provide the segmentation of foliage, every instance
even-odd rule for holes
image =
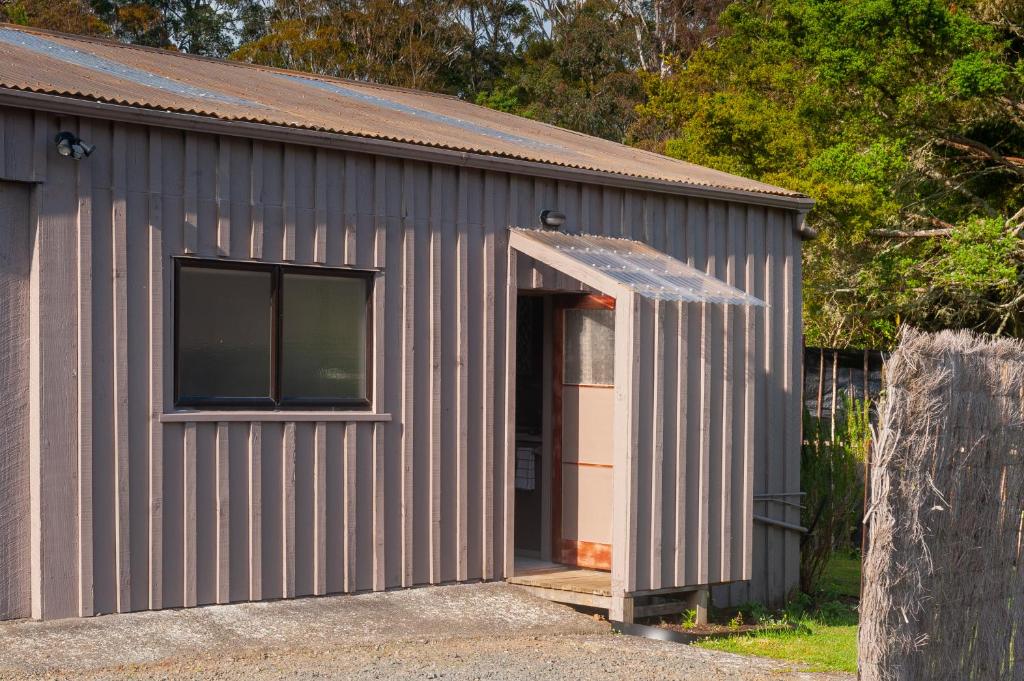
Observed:
[[[0,19],[24,25],[72,33],[115,37],[129,43],[180,50],[192,53],[214,56],[226,56],[239,41],[247,39],[262,21],[263,6],[261,0],[10,0],[0,4]]]
[[[520,111],[521,107],[521,103],[515,87],[511,86],[496,86],[492,90],[479,92],[475,98],[475,103],[489,108],[508,113],[517,113],[524,116],[529,117],[526,112]]]
[[[1022,43],[1019,18],[985,3],[946,4],[930,0],[772,0],[738,0],[719,18],[728,33],[710,46],[699,49],[667,79],[646,79],[648,98],[641,106],[630,140],[681,158],[801,190],[818,201],[808,220],[822,236],[805,247],[805,297],[808,343],[829,346],[885,347],[893,341],[898,324],[905,319],[925,328],[963,326],[1023,335],[1021,250],[1014,247],[1024,222],[1020,209],[1024,171],[1024,114],[1022,68],[1017,56]],[[949,276],[950,268],[966,261],[972,270],[997,274],[965,281]],[[979,247],[982,240],[994,242],[991,248]]]
[[[802,520],[809,531],[801,540],[800,586],[803,593],[813,593],[818,586],[822,573],[830,563],[837,550],[850,548],[851,538],[862,517],[864,485],[863,466],[870,443],[870,401],[844,396],[842,409],[837,410],[834,424],[829,420],[815,418],[804,412],[804,443],[801,454],[801,488],[807,492],[803,502]]]
[[[468,29],[458,22],[459,3],[453,0],[288,0],[276,2],[270,10],[267,29],[264,35],[241,46],[232,56],[237,59],[274,66],[292,68],[322,74],[437,91],[450,90],[458,72],[464,44],[468,39]]]
[[[479,91],[475,98],[478,103],[620,142],[634,123],[636,106],[644,99],[644,73],[656,78],[668,75],[674,62],[672,54],[688,53],[717,33],[717,17],[726,0],[653,0],[617,2],[610,0],[586,0],[574,2],[531,1],[536,22],[532,31],[524,35],[522,54],[488,90]]]
[[[263,33],[242,44],[232,56],[239,60],[387,84],[452,93],[472,99],[491,90],[510,68],[520,61],[522,49],[534,28],[527,4],[521,0],[276,0],[269,9]],[[481,104],[500,103],[505,111],[518,106],[518,100],[506,90],[505,96],[483,97]]]
[[[990,298],[1002,298],[1019,295],[1018,284],[1019,280],[1018,263],[1021,255],[1020,238],[1004,229],[1003,221],[997,218],[973,217],[961,222],[952,229],[948,237],[939,244],[937,254],[925,265],[927,274],[950,305],[959,308],[977,308]],[[949,326],[955,326],[955,319],[948,319]],[[1001,331],[1008,318],[996,330]]]
[[[752,624],[769,625],[780,623],[773,615],[763,604],[754,602],[746,602],[737,607],[737,612],[741,614],[746,613],[744,620]]]
[[[264,9],[261,0],[126,0],[94,0],[98,5],[107,7],[105,14],[112,14],[111,24],[116,35],[127,42],[158,47],[171,47],[190,53],[221,57],[229,54],[239,41],[258,30],[263,18]]]
[[[840,550],[834,552],[819,582],[826,593],[833,593],[837,599],[859,598],[861,585],[861,556],[858,548],[844,551]]]
[[[860,558],[846,552],[836,555],[828,565],[821,581],[823,585],[813,596],[803,593],[792,599],[782,611],[773,614],[758,604],[745,604],[739,608],[756,622],[771,628],[766,630],[722,638],[707,640],[694,644],[705,648],[793,661],[809,665],[811,671],[856,671],[857,654],[858,612],[850,597],[858,594],[853,585],[860,585]]]
[[[567,13],[563,20],[553,26],[551,38],[532,41],[524,51],[523,63],[510,69],[498,87],[514,93],[518,104],[510,109],[526,116],[583,132],[612,139],[621,139],[632,120],[635,106],[643,93],[634,62],[633,39],[627,24],[631,22],[618,11],[615,3],[605,0],[592,0]],[[477,101],[488,101],[492,93]]]
[[[500,85],[508,72],[521,62],[523,51],[528,43],[538,32],[527,3],[522,0],[464,0],[457,5],[459,22],[466,28],[463,53],[457,70],[455,87],[463,96],[474,97],[489,91],[502,92]],[[512,106],[511,100],[506,100],[506,105]]]
[[[100,19],[86,0],[13,0],[0,4],[0,20],[21,25],[41,27],[64,32],[88,35],[107,35],[111,28]]]
[[[742,610],[739,610],[730,620],[728,624],[730,629],[737,630],[744,625],[744,616]]]

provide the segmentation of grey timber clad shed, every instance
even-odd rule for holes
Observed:
[[[665,597],[714,588],[721,600],[779,603],[797,583],[799,558],[800,312],[800,238],[810,199],[789,191],[435,95],[189,56],[0,25],[0,373],[3,432],[0,441],[0,618],[53,618],[484,580],[513,580],[548,598],[600,605],[618,620],[673,607]],[[557,230],[540,223],[542,210],[565,215]],[[565,586],[577,576],[598,588]]]

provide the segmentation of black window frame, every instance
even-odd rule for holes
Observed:
[[[174,402],[176,408],[212,408],[265,410],[263,411],[315,409],[368,411],[373,406],[373,291],[375,278],[380,274],[380,270],[215,259],[187,257],[174,257],[173,306],[173,380]],[[181,364],[179,343],[181,310],[180,275],[182,268],[198,268],[271,273],[271,296],[270,305],[271,323],[270,354],[270,397],[182,397],[180,393],[180,380]],[[365,283],[365,376],[366,398],[281,398],[283,308],[282,302],[284,274],[305,274],[362,279]]]

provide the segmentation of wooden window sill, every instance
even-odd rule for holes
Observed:
[[[391,422],[391,414],[366,411],[260,410],[181,410],[160,414],[160,421],[166,423],[197,422],[316,422],[320,421],[349,422]]]

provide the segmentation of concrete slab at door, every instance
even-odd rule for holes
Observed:
[[[559,502],[555,504],[555,554],[562,563],[604,570],[611,569],[614,393],[614,300],[603,296],[580,296],[563,300],[556,312],[556,365],[555,370],[556,450],[555,461]]]

